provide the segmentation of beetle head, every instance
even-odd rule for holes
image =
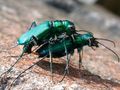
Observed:
[[[98,45],[101,45],[112,52],[113,53],[117,56],[118,60],[119,62],[120,60],[120,59],[116,52],[111,49],[105,45],[98,41],[101,40],[108,41],[112,43],[113,43],[114,47],[115,45],[116,44],[112,41],[108,39],[100,38],[96,38],[92,35],[94,34],[88,33],[87,34],[83,34],[83,36],[82,37],[85,42],[85,45],[87,45],[91,47],[91,48],[95,50],[93,47],[99,48],[98,47],[100,46]]]

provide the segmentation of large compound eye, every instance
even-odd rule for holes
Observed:
[[[98,44],[98,43],[95,38],[92,38],[88,40],[90,40],[89,44],[90,42],[92,47],[93,46],[99,47]]]
[[[74,25],[70,25],[69,28],[72,32],[75,32],[75,26]]]
[[[74,25],[70,25],[69,28],[75,30],[75,26]]]

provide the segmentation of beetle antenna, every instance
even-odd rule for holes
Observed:
[[[96,38],[94,39],[101,40],[107,41],[113,43],[114,47],[116,47],[116,45],[114,41],[108,39],[100,38]]]
[[[118,60],[119,63],[120,59],[117,53],[115,52],[114,51],[103,44],[97,41],[98,43],[106,48],[112,52],[117,56]]]

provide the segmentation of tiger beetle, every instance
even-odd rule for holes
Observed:
[[[98,48],[100,44],[101,45],[103,46],[112,52],[117,56],[118,60],[118,62],[119,60],[120,62],[119,57],[113,50],[109,48],[105,45],[99,42],[99,40],[103,40],[108,41],[113,43],[115,47],[115,43],[113,41],[106,39],[100,38],[96,38],[92,35],[94,34],[88,33],[84,33],[86,34],[75,34],[74,36],[74,40],[73,40],[69,37],[63,38],[65,39],[61,38],[57,41],[53,43],[50,45],[49,43],[45,43],[42,47],[39,48],[34,52],[31,53],[35,54],[39,56],[39,58],[43,58],[40,60],[42,60],[46,57],[50,57],[52,62],[52,57],[56,58],[60,58],[64,56],[66,56],[66,66],[64,71],[64,75],[60,82],[63,81],[63,80],[65,77],[67,73],[69,68],[69,64],[70,60],[69,55],[73,55],[75,49],[77,49],[79,54],[79,68],[80,68],[82,57],[81,59],[81,54],[80,54],[83,49],[84,46],[88,46],[92,48],[93,50],[93,46],[94,47]],[[15,81],[18,78],[29,69],[36,65],[39,61],[37,62],[28,68],[18,75],[16,79],[12,82],[11,87],[12,85]],[[52,73],[52,63],[50,68],[51,70]]]
[[[49,42],[49,44],[52,42],[56,41],[58,39],[57,37],[63,34],[64,34],[64,35],[63,39],[64,38],[67,36],[73,39],[74,39],[74,34],[78,31],[75,28],[75,27],[74,23],[68,20],[57,20],[53,21],[46,21],[37,25],[36,22],[33,22],[28,30],[17,39],[17,45],[16,45],[9,49],[11,49],[17,47],[19,45],[23,45],[23,50],[21,54],[18,58],[16,62],[5,72],[2,74],[1,73],[1,77],[4,73],[5,74],[11,71],[12,70],[12,66],[13,68],[17,62],[21,59],[24,54],[25,56],[25,52],[26,54],[30,54],[31,52],[32,47],[35,46],[40,46],[45,43]],[[82,30],[78,30],[81,31],[87,32],[89,31]],[[50,61],[51,63],[51,60]]]
[[[21,54],[17,60],[11,67],[11,68],[6,71],[9,72],[10,72],[12,68],[21,58],[24,54],[25,53],[31,53],[31,48],[36,45],[40,46],[42,44],[46,42],[49,42],[51,38],[54,39],[56,35],[57,36],[58,36],[63,33],[66,33],[66,35],[70,36],[76,32],[74,24],[71,21],[67,20],[56,20],[54,21],[46,21],[38,25],[37,26],[36,22],[33,22],[28,30],[17,39],[17,45],[13,46],[15,47],[19,45],[23,45],[23,50]]]

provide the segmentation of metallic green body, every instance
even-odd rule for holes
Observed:
[[[59,35],[66,32],[67,35],[70,35],[74,33],[75,32],[70,31],[70,28],[68,27],[73,26],[75,25],[71,22],[67,20],[62,20],[64,21],[60,20],[55,20],[57,21],[46,21],[40,24],[33,28],[32,28],[28,31],[22,35],[21,35],[19,39],[18,37],[18,45],[25,45],[29,43],[32,36],[34,36],[36,38],[40,41],[49,40],[50,38],[55,36],[56,34],[58,36]]]
[[[91,38],[93,38],[93,35],[89,33],[85,33],[87,34],[79,34],[75,35],[75,38],[73,42],[70,38],[66,38],[65,40],[61,40],[53,44],[52,43],[50,50],[51,48],[52,56],[55,57],[59,57],[67,55],[65,54],[65,50],[64,43],[65,43],[68,53],[73,53],[74,51],[74,49],[79,48],[81,48],[86,45],[90,45],[89,44],[88,40]],[[37,54],[38,53],[40,57],[42,57],[46,55],[49,55],[49,49],[48,45],[50,44],[45,44],[47,45],[43,45],[40,49],[37,50]]]

